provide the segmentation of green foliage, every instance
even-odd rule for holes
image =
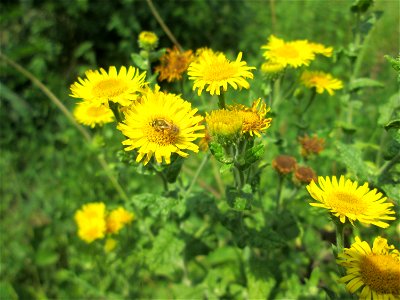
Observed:
[[[331,247],[335,236],[329,218],[309,207],[310,196],[293,173],[282,177],[271,167],[273,159],[281,153],[295,156],[299,166],[308,165],[322,176],[345,175],[361,183],[367,182],[399,206],[400,112],[398,86],[386,58],[395,71],[399,72],[399,59],[385,53],[396,53],[398,37],[390,36],[398,24],[398,4],[358,0],[345,7],[323,1],[158,1],[153,1],[161,17],[186,50],[207,46],[235,58],[240,50],[248,64],[259,69],[262,62],[260,47],[270,35],[280,33],[284,39],[307,39],[335,47],[333,59],[322,57],[311,66],[328,71],[343,81],[345,88],[329,98],[326,94],[316,96],[299,84],[300,69],[288,71],[268,79],[256,70],[249,90],[227,91],[226,99],[247,105],[260,96],[271,106],[272,125],[261,138],[250,138],[237,144],[209,142],[210,157],[200,169],[201,154],[187,159],[174,154],[169,165],[150,162],[145,166],[136,163],[137,151],[123,151],[121,143],[123,137],[112,124],[89,130],[93,138],[91,143],[85,144],[79,133],[41,91],[2,59],[0,79],[0,169],[1,173],[0,232],[0,299],[7,299],[274,299],[344,299],[349,296],[337,282],[339,275]],[[87,70],[132,64],[147,73],[151,88],[157,81],[157,74],[150,74],[160,58],[172,44],[152,14],[145,0],[97,1],[77,0],[9,1],[0,2],[1,52],[27,69],[42,82],[72,111],[74,102],[69,96],[68,86]],[[103,201],[110,207],[122,206],[135,213],[135,221],[120,233],[113,235],[117,242],[116,248],[109,253],[104,250],[104,239],[88,244],[78,238],[74,214],[84,203]],[[196,97],[186,76],[182,85],[160,82],[161,89],[179,93],[203,114],[217,107],[217,100],[210,97]],[[315,134],[325,139],[325,149],[318,155],[302,157],[298,137]],[[153,30],[160,38],[160,48],[150,53],[140,52],[136,40],[141,30]],[[354,229],[368,239],[372,234],[386,236],[392,244],[396,228],[391,226],[386,230]],[[117,193],[109,174],[125,189],[127,200]],[[97,157],[107,160],[110,171],[103,171]]]

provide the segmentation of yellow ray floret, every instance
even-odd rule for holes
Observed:
[[[229,61],[223,53],[216,53],[212,51],[202,51],[198,58],[190,64],[188,71],[189,79],[194,81],[193,90],[198,89],[198,95],[200,95],[204,89],[212,95],[216,94],[220,95],[222,90],[227,91],[229,85],[235,89],[240,88],[244,88],[248,89],[250,86],[246,79],[249,78],[253,79],[253,75],[250,71],[256,68],[252,67],[249,67],[245,61],[241,61],[242,57],[242,53],[240,52],[235,61]]]
[[[139,162],[143,159],[145,166],[150,160],[153,155],[158,163],[162,163],[163,158],[168,165],[171,161],[171,154],[176,153],[183,157],[189,156],[184,150],[190,150],[198,153],[198,146],[193,141],[204,136],[204,125],[199,124],[203,119],[201,115],[196,115],[197,109],[192,109],[190,103],[184,100],[179,96],[173,94],[160,92],[158,87],[155,91],[149,90],[140,100],[136,102],[125,111],[125,121],[116,127],[128,138],[123,143],[126,147],[126,152],[137,148],[138,154],[136,161]]]
[[[98,106],[106,104],[110,101],[118,103],[124,106],[128,106],[132,101],[137,99],[139,95],[143,90],[146,85],[145,81],[146,71],[140,74],[138,69],[131,66],[128,70],[123,66],[118,73],[115,67],[111,66],[108,73],[102,68],[98,71],[89,70],[85,73],[86,79],[78,78],[78,81],[71,85],[70,89],[72,93],[70,96],[76,98],[80,98],[84,100],[89,101]]]
[[[94,128],[96,126],[101,126],[105,124],[105,123],[109,123],[114,121],[114,117],[113,113],[110,108],[104,105],[99,106],[95,105],[91,102],[87,101],[82,101],[84,102],[78,103],[74,110],[73,114],[78,123]]]
[[[394,205],[386,201],[387,198],[375,189],[370,190],[367,183],[359,187],[357,182],[353,182],[349,179],[345,181],[344,176],[340,177],[339,182],[335,176],[324,178],[320,176],[318,178],[319,188],[313,180],[307,187],[308,192],[317,202],[310,203],[310,205],[327,209],[334,216],[339,218],[340,222],[345,223],[347,219],[352,223],[357,220],[364,224],[372,224],[384,228],[390,226],[385,220],[394,220],[396,217],[390,216],[396,213],[391,209]]]

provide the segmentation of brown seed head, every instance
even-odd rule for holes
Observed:
[[[273,160],[272,165],[275,170],[279,173],[284,175],[288,174],[294,170],[296,166],[296,160],[294,157],[287,155],[279,155]]]
[[[306,135],[302,137],[299,137],[299,141],[301,145],[301,156],[306,157],[313,154],[319,154],[324,148],[325,141],[323,138],[319,138],[315,135],[312,137],[308,137],[310,136]]]
[[[303,166],[297,166],[294,175],[296,180],[297,179],[300,183],[309,184],[313,179],[316,183],[317,180],[317,177],[315,172],[314,171],[311,167]]]

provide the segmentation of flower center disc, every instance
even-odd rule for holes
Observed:
[[[204,79],[207,81],[218,81],[223,80],[234,77],[236,73],[236,68],[225,61],[221,62],[219,61],[213,63],[208,67],[206,72],[205,73]]]
[[[179,135],[179,130],[178,126],[174,124],[171,120],[162,118],[157,118],[150,121],[148,125],[144,128],[145,134],[149,142],[156,143],[163,146],[170,145],[176,143],[177,139]]]
[[[123,93],[127,90],[127,85],[123,82],[121,80],[113,79],[108,79],[98,82],[93,88],[92,93],[97,97],[114,97],[119,95]]]
[[[400,295],[400,262],[393,257],[389,255],[370,255],[366,256],[361,260],[360,265],[361,274],[364,282],[373,290],[381,294],[387,294]]]
[[[286,58],[297,58],[299,55],[298,51],[292,46],[288,45],[284,45],[286,46],[283,46],[278,49],[277,50],[278,56]]]
[[[331,207],[335,208],[338,212],[344,212],[347,214],[349,213],[354,214],[358,214],[363,213],[366,209],[367,207],[363,201],[360,201],[360,198],[359,198],[354,195],[350,193],[342,192],[332,192],[329,196],[327,200],[331,206]]]

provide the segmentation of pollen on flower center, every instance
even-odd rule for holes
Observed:
[[[125,92],[128,88],[126,84],[120,80],[114,79],[106,79],[108,80],[103,80],[94,85],[92,92],[96,97],[114,97],[119,95]]]
[[[225,62],[217,62],[208,68],[204,75],[204,80],[208,81],[215,81],[224,80],[232,77],[236,75],[237,70],[238,69],[233,66],[228,64],[224,61]]]
[[[338,212],[342,212],[358,214],[363,213],[366,208],[366,206],[363,201],[360,201],[361,199],[350,193],[338,191],[339,192],[334,192],[327,198],[327,202],[329,202],[331,206],[335,208]]]
[[[176,143],[177,139],[179,135],[179,128],[171,121],[164,119],[158,118],[160,119],[155,119],[148,124],[148,125],[144,127],[144,134],[147,138],[149,142],[157,143],[162,146],[170,145]]]
[[[387,294],[400,295],[400,261],[394,257],[389,255],[370,255],[362,258],[360,262],[360,271],[363,281],[372,289],[377,292],[381,294]]]
[[[285,58],[295,58],[299,57],[299,52],[292,46],[286,44],[286,45],[283,46],[276,50],[277,55],[278,55]]]

